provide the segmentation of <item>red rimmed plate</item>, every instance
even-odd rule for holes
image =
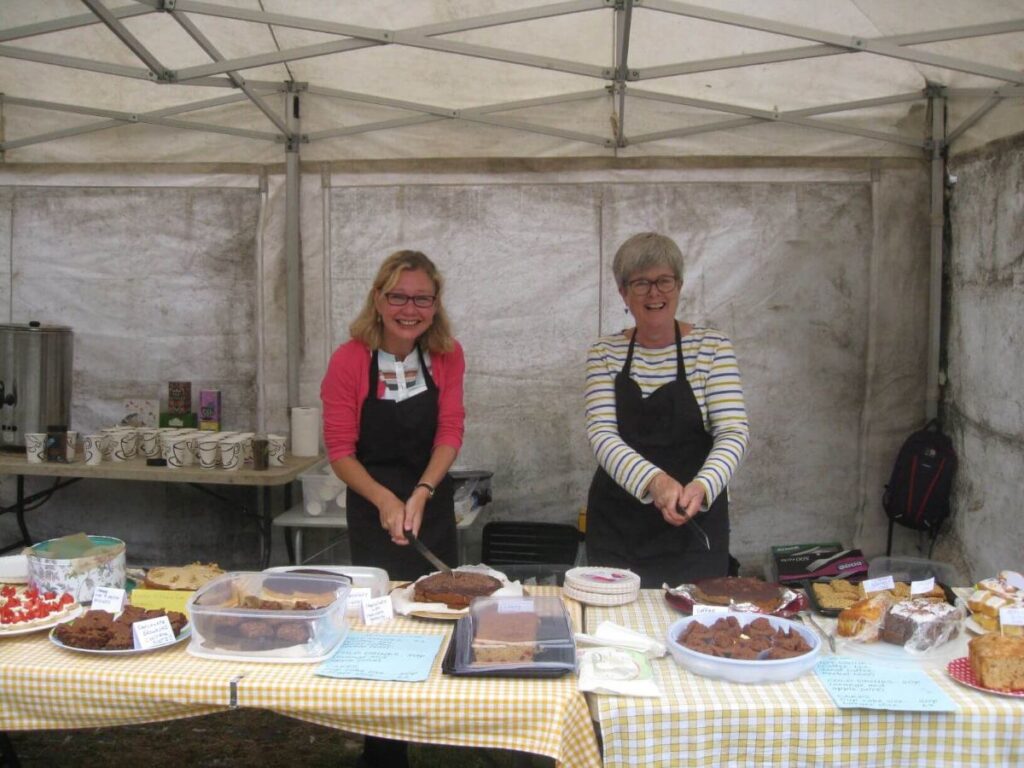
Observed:
[[[1024,690],[1014,691],[1007,691],[994,689],[983,686],[976,678],[971,668],[969,657],[960,657],[949,662],[947,666],[947,672],[953,680],[965,686],[987,693],[1016,698],[1024,698]]]
[[[783,605],[768,615],[784,618],[791,618],[801,611],[808,610],[809,603],[806,595],[780,583],[767,583],[771,586],[778,587],[782,599],[790,598]],[[686,591],[679,591],[665,587],[665,599],[673,608],[686,615],[692,615],[694,604],[698,602]],[[742,608],[735,608],[744,612],[767,613],[745,603]]]

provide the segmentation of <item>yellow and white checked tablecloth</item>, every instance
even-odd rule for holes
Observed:
[[[623,766],[857,766],[1024,766],[1024,700],[971,691],[950,680],[942,669],[926,671],[960,709],[954,713],[920,713],[837,708],[813,672],[785,684],[741,685],[696,676],[666,657],[653,663],[657,682],[664,695],[662,699],[627,698],[598,695],[592,701],[602,732],[605,765],[612,768]],[[586,609],[586,630],[592,632],[602,620],[613,621],[664,640],[667,628],[681,616],[665,602],[662,591],[644,589],[639,600],[623,607]]]
[[[237,706],[272,710],[296,718],[354,732],[417,742],[507,749],[549,755],[568,767],[592,768],[601,764],[595,732],[586,701],[578,690],[575,674],[553,679],[461,678],[441,675],[441,661],[448,644],[444,642],[427,680],[421,683],[345,680],[314,676],[315,664],[262,664],[204,660],[186,654],[185,643],[155,652],[116,657],[77,653],[55,647],[43,632],[18,638],[0,639],[0,731],[108,726],[157,721],[212,713],[230,708],[233,679]],[[400,617],[369,629],[357,624],[355,630],[395,634],[451,634],[454,623]],[[577,627],[582,620],[579,604],[566,601]],[[536,587],[533,594],[561,594],[556,587]]]
[[[78,653],[62,649],[50,642],[47,630],[17,637],[0,638],[0,731],[79,728],[134,724],[182,718],[219,712],[229,708],[231,680],[236,674],[236,664],[198,659],[185,653],[186,641],[164,649],[139,654],[114,656]]]

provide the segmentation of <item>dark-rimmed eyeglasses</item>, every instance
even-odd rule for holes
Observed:
[[[388,292],[384,294],[389,305],[394,306],[404,306],[411,301],[418,308],[430,308],[434,306],[436,301],[436,296],[430,295],[421,295],[411,296],[406,294],[394,292]]]
[[[669,293],[675,289],[680,282],[675,276],[664,275],[652,280],[641,278],[629,281],[626,284],[632,294],[639,296],[648,294],[652,286],[656,287],[660,293]]]

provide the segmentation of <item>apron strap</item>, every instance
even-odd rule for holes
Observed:
[[[371,358],[371,362],[369,372],[369,389],[368,398],[374,400],[378,399],[377,394],[379,375],[379,369],[378,358],[379,350],[373,348],[370,352]]]

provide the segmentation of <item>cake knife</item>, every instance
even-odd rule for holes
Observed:
[[[693,531],[699,535],[701,543],[703,544],[707,551],[711,552],[710,540],[707,534],[701,526],[696,521],[696,517],[691,517],[684,524],[692,527]]]
[[[443,572],[451,573],[452,569],[448,566],[439,558],[409,530],[405,530],[404,535],[419,553],[433,565]]]

